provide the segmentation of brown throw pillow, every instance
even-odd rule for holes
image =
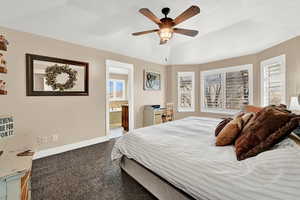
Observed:
[[[234,119],[230,118],[224,118],[226,119],[222,119],[224,120],[220,122],[217,126],[215,130],[215,136],[219,136],[218,135],[225,126],[232,120]]]
[[[216,146],[224,146],[232,144],[239,134],[242,129],[243,119],[242,121],[242,116],[237,116],[237,117],[228,123],[227,123],[225,127],[221,130],[216,139]]]
[[[267,150],[276,144],[283,139],[293,131],[297,126],[297,121],[298,119],[296,115],[290,113],[279,107],[274,106],[270,106],[265,108],[256,114],[248,123],[243,129],[241,134],[237,139],[235,143],[237,159],[242,160],[260,153]],[[294,120],[292,119],[297,118]]]

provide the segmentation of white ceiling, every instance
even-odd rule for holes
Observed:
[[[162,64],[183,64],[200,63],[254,53],[296,36],[300,34],[300,0],[294,0],[21,0],[0,0],[1,8],[0,26],[37,34],[122,54]],[[159,45],[159,39],[157,34],[150,34],[138,37],[131,36],[131,33],[156,28],[154,23],[138,13],[139,8],[147,7],[161,19],[161,8],[167,6],[171,8],[171,12],[169,16],[173,18],[192,5],[198,5],[201,9],[201,14],[177,26],[179,27],[199,30],[199,35],[193,38],[177,35],[166,45]]]

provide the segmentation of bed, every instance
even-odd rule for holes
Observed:
[[[237,161],[234,146],[218,147],[214,145],[215,141],[214,130],[216,126],[221,120],[214,118],[190,117],[184,119],[144,128],[138,129],[118,139],[112,151],[112,160],[122,159],[121,165],[122,169],[134,178],[159,199],[164,200],[185,199],[218,200],[231,200],[252,199],[275,200],[279,199],[290,200],[297,200],[300,196],[300,148],[294,141],[288,138],[283,141],[270,150],[243,161]]]

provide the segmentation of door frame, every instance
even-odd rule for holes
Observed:
[[[109,102],[110,104],[108,92],[109,90],[109,83],[108,85],[109,77],[109,69],[110,65],[112,67],[126,69],[128,70],[128,84],[127,91],[129,119],[129,131],[132,131],[134,128],[134,66],[133,64],[125,63],[113,60],[107,59],[106,62],[106,74],[105,78],[106,86],[106,130],[106,136],[110,136],[109,116]]]

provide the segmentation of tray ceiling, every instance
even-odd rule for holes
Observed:
[[[300,35],[300,1],[292,0],[178,0],[131,0],[127,1],[121,0],[53,0],[49,1],[43,0],[1,0],[1,11],[0,26],[6,27],[49,37],[113,52],[162,64],[184,64],[201,63],[243,55],[257,52],[291,38]],[[156,28],[154,23],[138,13],[139,9],[145,7],[154,12],[159,18],[163,17],[160,10],[166,6],[171,7],[170,17],[177,16],[191,5],[198,5],[201,9],[201,13],[178,26],[179,27],[199,30],[199,36],[192,38],[179,35],[175,35],[167,45],[159,45],[158,35],[152,34],[137,37],[131,36],[132,32]]]

